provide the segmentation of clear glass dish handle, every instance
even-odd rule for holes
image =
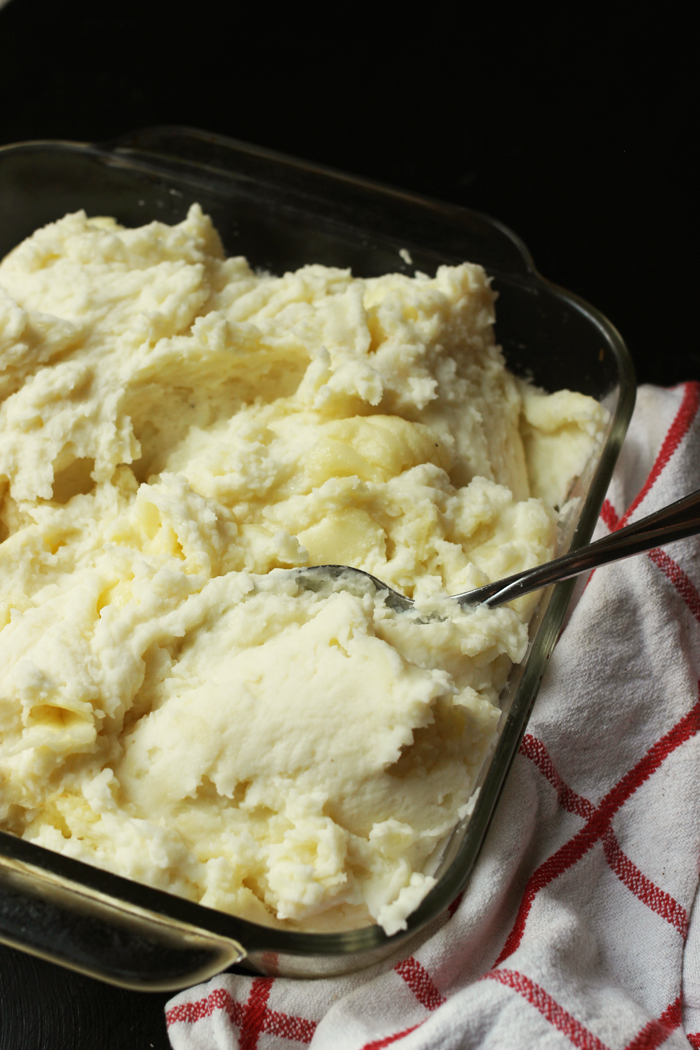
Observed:
[[[245,957],[246,951],[233,940],[124,903],[12,858],[0,856],[0,941],[41,958],[121,987],[143,991],[173,991],[206,980]]]
[[[303,209],[311,201],[320,214],[326,209],[329,218],[336,220],[344,214],[347,220],[396,238],[400,244],[428,244],[434,251],[454,254],[456,241],[467,235],[478,247],[479,261],[492,269],[533,279],[534,265],[529,250],[518,235],[506,225],[491,217],[456,205],[421,198],[421,205],[431,211],[429,229],[423,222],[415,229],[414,211],[416,199],[412,194],[368,179],[227,137],[187,126],[160,125],[134,131],[99,145],[103,150],[145,158],[154,157],[186,166],[193,165],[193,170],[226,173],[232,178],[261,186],[274,184],[284,199]]]

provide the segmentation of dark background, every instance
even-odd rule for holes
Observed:
[[[85,0],[13,0],[0,11],[0,144],[36,138],[100,141],[153,123],[188,124],[484,211],[510,225],[526,241],[542,274],[601,308],[627,339],[641,381],[670,384],[700,375],[700,349],[696,334],[696,178],[692,142],[697,136],[697,112],[690,101],[697,92],[690,26],[663,14],[595,17],[562,9],[545,19],[520,6],[514,14],[498,4],[484,15],[425,5],[418,17],[393,4],[384,17],[373,7],[347,5],[277,15],[271,6],[198,0],[182,12],[169,3],[126,0],[108,4]]]
[[[270,5],[245,5],[201,0],[181,10],[167,3],[126,0],[108,4],[89,0],[13,0],[0,10],[0,145],[39,137],[102,142],[130,130],[161,123],[192,125],[486,212],[509,225],[526,241],[542,274],[594,303],[620,329],[631,351],[639,381],[668,385],[700,377],[700,346],[697,339],[696,178],[692,143],[698,132],[691,27],[658,7],[645,17],[630,6],[628,18],[568,6],[545,18],[522,5],[513,11],[497,4],[483,12],[427,4],[418,9],[340,5],[286,8],[282,16]],[[167,1046],[161,1011],[165,997],[120,993],[3,948],[0,952],[0,1049],[137,1050]]]

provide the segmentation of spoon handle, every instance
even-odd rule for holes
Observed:
[[[537,589],[575,576],[610,562],[621,559],[700,533],[700,489],[668,506],[599,540],[545,564],[454,597],[461,604],[467,606],[483,603],[490,607],[498,606]]]

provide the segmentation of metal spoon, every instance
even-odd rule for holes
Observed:
[[[678,501],[601,539],[542,565],[463,593],[451,596],[461,607],[471,607],[482,604],[488,607],[495,607],[550,584],[559,582],[598,567],[696,534],[700,532],[700,489]],[[347,581],[350,585],[353,579],[362,580],[365,588],[368,580],[383,596],[386,604],[397,611],[410,611],[415,603],[372,575],[356,568],[339,565],[321,565],[292,570],[302,584],[312,590],[320,589],[329,579]]]

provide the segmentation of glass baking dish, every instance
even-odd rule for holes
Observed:
[[[598,398],[611,412],[605,440],[573,487],[574,509],[562,527],[559,554],[589,541],[635,402],[633,369],[621,336],[598,311],[539,276],[523,243],[505,226],[479,213],[414,196],[191,128],[150,128],[98,146],[63,142],[24,143],[0,149],[0,257],[41,225],[84,207],[90,215],[110,215],[129,227],[155,219],[179,223],[195,200],[212,216],[229,254],[245,254],[253,266],[280,273],[310,262],[347,267],[360,277],[416,269],[433,274],[440,263],[479,262],[491,273],[498,296],[496,333],[511,369],[550,391],[568,387]],[[140,990],[174,990],[205,979],[237,962],[263,973],[303,977],[328,976],[365,968],[408,944],[424,926],[443,911],[467,885],[563,621],[574,583],[570,581],[544,591],[531,625],[527,658],[513,670],[501,699],[502,713],[496,741],[481,771],[471,813],[456,828],[445,847],[434,888],[408,920],[408,929],[388,937],[377,925],[340,933],[307,933],[269,928],[236,918],[93,867],[0,832],[0,941],[111,983]]]

